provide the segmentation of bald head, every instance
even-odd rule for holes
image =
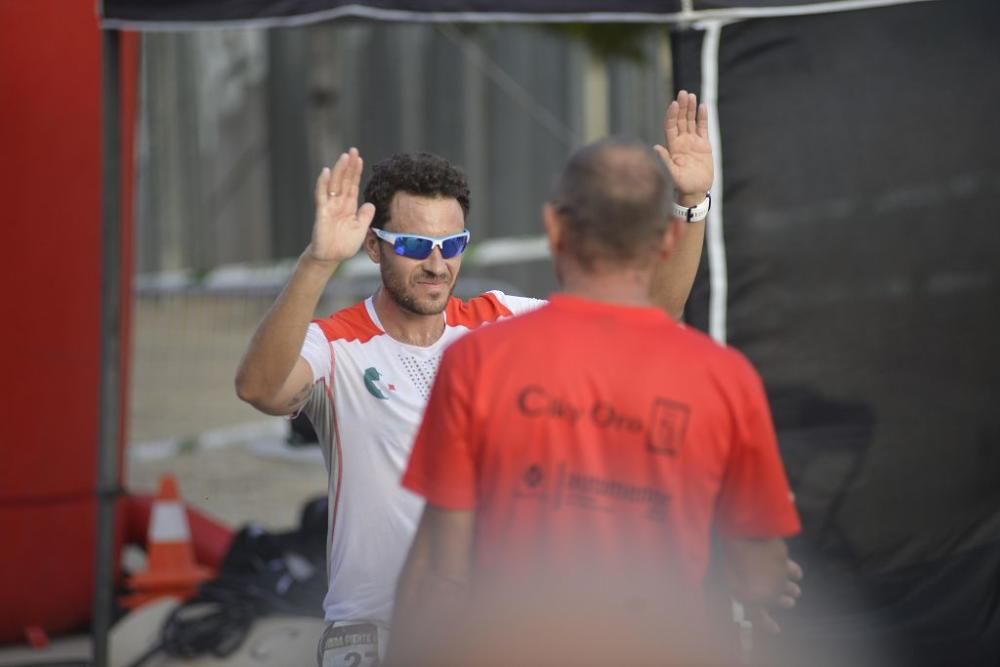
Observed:
[[[607,139],[586,146],[574,153],[559,178],[552,200],[553,206],[566,225],[567,248],[584,268],[592,268],[598,262],[621,264],[645,263],[654,257],[670,220],[672,185],[665,167],[654,151],[640,143],[615,139]]]

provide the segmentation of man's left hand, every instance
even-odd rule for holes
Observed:
[[[714,177],[713,155],[708,135],[708,112],[705,104],[699,106],[695,95],[682,90],[668,106],[664,121],[665,145],[653,146],[663,160],[675,185],[675,200],[683,206],[694,206],[702,202],[711,187]]]
[[[773,605],[774,607],[785,610],[794,608],[802,592],[800,583],[803,578],[803,571],[800,565],[789,558],[786,563],[786,577],[782,590],[777,597]],[[776,634],[780,632],[781,627],[765,606],[755,605],[748,610],[749,616],[754,628],[758,628],[768,634]]]

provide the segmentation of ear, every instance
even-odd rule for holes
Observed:
[[[672,255],[675,249],[686,232],[686,222],[671,216],[668,223],[667,229],[663,235],[659,251],[659,256],[661,261],[665,260]]]
[[[550,255],[554,258],[564,250],[565,236],[565,225],[562,219],[554,207],[551,203],[545,203],[543,207],[543,222],[549,246]]]
[[[381,259],[381,241],[369,228],[366,234],[363,245],[366,252],[372,262],[379,264]]]

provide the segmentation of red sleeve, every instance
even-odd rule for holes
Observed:
[[[470,335],[448,348],[443,356],[402,482],[403,486],[426,498],[428,503],[445,509],[460,510],[473,509],[477,503],[475,462],[471,383],[475,372],[475,356],[472,349]]]
[[[747,360],[736,353],[738,360],[738,395],[734,397],[734,438],[718,502],[718,521],[721,532],[731,537],[752,538],[766,538],[787,537],[798,533],[801,527],[779,453],[770,411],[760,377]]]

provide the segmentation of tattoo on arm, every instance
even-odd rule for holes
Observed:
[[[298,409],[305,403],[311,394],[313,387],[312,383],[308,383],[292,397],[288,404],[288,408],[293,409]]]

